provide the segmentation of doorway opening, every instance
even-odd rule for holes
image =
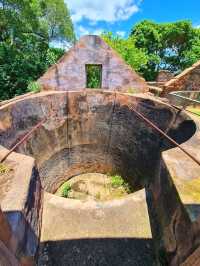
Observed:
[[[86,88],[101,88],[102,86],[102,65],[100,64],[87,64],[86,67]]]

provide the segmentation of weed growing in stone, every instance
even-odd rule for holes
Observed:
[[[70,185],[66,183],[63,187],[62,192],[62,197],[68,198],[69,197],[69,193],[71,190],[71,186]]]
[[[122,187],[127,193],[131,193],[131,190],[129,185],[121,176],[117,175],[113,175],[112,177],[111,175],[111,186],[114,188],[118,188]]]
[[[11,170],[10,167],[2,163],[0,163],[0,174],[6,174]]]
[[[116,188],[122,186],[123,186],[124,182],[123,178],[121,176],[117,175],[113,175],[112,177],[111,175],[111,181],[112,187]]]

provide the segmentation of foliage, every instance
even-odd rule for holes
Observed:
[[[86,65],[87,81],[87,88],[101,88],[101,78],[102,72],[101,74],[102,70],[101,65]]]
[[[27,91],[34,92],[36,93],[41,91],[41,88],[39,83],[35,81],[31,81],[28,85],[27,89],[29,90]]]
[[[70,15],[66,3],[62,0],[42,0],[41,3],[43,17],[42,18],[42,22],[43,20],[45,24],[46,22],[46,27],[48,30],[48,35],[50,40],[59,40],[57,39],[65,40],[74,42],[75,41],[75,37],[74,30]]]
[[[106,43],[119,53],[126,62],[128,64],[135,70],[139,72],[140,72],[141,68],[146,66],[147,62],[147,57],[145,52],[144,49],[136,48],[134,38],[130,37],[128,39],[124,39],[118,36],[115,36],[110,32],[102,34],[102,38],[106,41]]]
[[[148,20],[144,20],[133,27],[131,34],[131,36],[134,40],[134,44],[138,49],[142,49],[146,52],[147,58],[148,63],[141,70],[144,77],[148,80],[155,80],[157,74],[160,69],[164,69],[169,70],[175,73],[179,73],[181,71],[186,67],[189,66],[199,59],[200,59],[200,35],[198,29],[193,28],[191,21],[180,21],[173,23],[167,23],[159,24]]]
[[[195,35],[191,40],[191,47],[185,51],[184,52],[184,66],[187,67],[191,66],[193,64],[199,60],[200,60],[200,29],[194,29]]]
[[[51,64],[55,63],[60,56],[63,51],[59,53],[52,48],[48,48],[47,46],[37,42],[37,40],[34,40],[34,37],[31,37],[18,44],[18,46],[8,44],[4,43],[0,44],[0,99],[2,100],[14,97],[13,96],[22,94],[28,91],[27,87],[30,82],[38,79],[47,69]]]
[[[52,9],[51,18],[48,12],[51,1],[45,1],[45,6],[41,0],[0,0],[0,100],[4,100],[26,92],[28,91],[28,84],[32,81],[37,80],[47,69],[51,64],[55,63],[64,52],[63,50],[50,47],[50,42],[56,38],[73,42],[75,38],[73,31],[73,27],[67,7],[64,4],[64,0],[56,0]],[[60,18],[55,21],[54,26],[56,29],[56,34],[52,35],[51,32],[53,15]]]
[[[69,194],[69,193],[71,190],[71,186],[67,183],[66,182],[62,188],[62,197],[68,198]]]
[[[118,188],[123,187],[123,188],[127,193],[131,193],[132,190],[129,185],[121,176],[117,175],[112,175],[111,178],[111,186],[114,188]]]
[[[124,183],[124,181],[122,177],[118,175],[115,175],[111,176],[111,182],[113,187],[116,188],[122,186]]]

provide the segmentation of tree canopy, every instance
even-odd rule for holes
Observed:
[[[157,74],[160,69],[164,69],[169,70],[175,73],[178,73],[188,66],[189,66],[199,59],[200,59],[200,30],[193,27],[191,22],[186,20],[176,22],[172,23],[163,23],[159,24],[149,20],[145,20],[135,25],[132,29],[131,35],[134,40],[135,46],[139,49],[145,49],[148,59],[147,65],[143,68],[141,70],[144,76],[148,80],[154,80]]]
[[[61,42],[74,43],[76,39],[73,26],[68,8],[64,0],[0,0],[0,100],[7,99],[20,94],[27,92],[29,83],[35,80],[41,76],[51,64],[55,63],[65,50],[53,48],[50,44],[53,42]],[[103,39],[114,49],[118,52],[127,63],[147,80],[155,80],[158,71],[162,69],[169,70],[177,74],[200,59],[200,29],[194,28],[191,22],[186,20],[170,23],[156,23],[149,20],[145,20],[134,25],[130,34],[126,39],[109,32],[102,35]]]
[[[147,62],[147,58],[146,53],[144,49],[137,48],[135,45],[135,41],[133,37],[132,36],[128,37],[130,38],[124,39],[119,36],[115,36],[110,32],[107,33],[105,33],[101,36],[108,45],[118,52],[121,56],[126,62],[128,64],[135,70],[139,72],[140,72],[141,68],[146,66]]]
[[[73,43],[75,40],[75,36],[72,23],[68,9],[63,0],[12,0],[0,0],[0,99],[7,99],[20,94],[25,93],[30,82],[37,79],[49,66],[57,61],[57,60],[64,52],[63,50],[49,47],[52,40],[60,40]]]
[[[155,80],[160,69],[168,70],[176,74],[180,73],[181,71],[190,66],[198,60],[200,60],[200,29],[194,28],[191,22],[186,20],[170,23],[156,23],[149,20],[145,20],[133,26],[131,33],[127,39],[116,36],[109,32],[102,35],[102,36],[107,43],[118,52],[131,67],[138,72],[147,80]]]

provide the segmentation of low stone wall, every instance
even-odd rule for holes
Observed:
[[[167,129],[174,119],[175,113],[170,107],[159,102],[148,96],[143,97],[126,95],[118,93],[114,93],[90,90],[85,92],[53,93],[41,94],[41,97],[34,96],[15,103],[14,105],[5,106],[0,114],[7,123],[4,122],[5,129],[1,134],[0,142],[6,146],[10,147],[35,124],[40,121],[46,116],[47,120],[42,127],[35,132],[29,140],[20,147],[18,151],[25,154],[33,156],[36,160],[39,169],[43,187],[50,192],[55,191],[67,178],[90,171],[107,172],[117,172],[125,178],[135,187],[139,189],[143,187],[148,181],[146,177],[150,180],[154,173],[155,164],[159,158],[160,141],[159,134],[148,127],[131,111],[130,106],[136,108],[144,114],[163,130]]]
[[[171,72],[167,70],[160,70],[158,73],[156,80],[158,82],[167,82],[173,78],[174,74]]]
[[[6,166],[9,165],[10,173],[6,178],[5,183],[1,184],[1,205],[4,215],[5,221],[7,221],[7,230],[5,230],[6,222],[3,230],[0,234],[0,238],[22,265],[33,265],[34,259],[37,254],[37,250],[39,242],[42,207],[42,196],[40,180],[35,165],[34,159],[30,157],[15,153],[12,153],[4,163]],[[8,151],[0,145],[0,152],[1,156]],[[2,175],[1,177],[1,183],[2,181]]]
[[[110,201],[100,202],[69,199],[56,196],[45,192],[44,202],[43,223],[41,241],[39,265],[42,266],[47,264],[56,265],[95,265],[99,264],[104,265],[144,265],[143,260],[145,255],[145,263],[149,265],[154,265],[155,255],[147,206],[145,189],[124,197]]]
[[[172,79],[166,83],[165,83],[163,91],[162,96],[167,96],[170,92],[174,91],[189,90],[200,90],[200,61],[197,62],[197,63],[183,71],[181,74],[176,76]]]

